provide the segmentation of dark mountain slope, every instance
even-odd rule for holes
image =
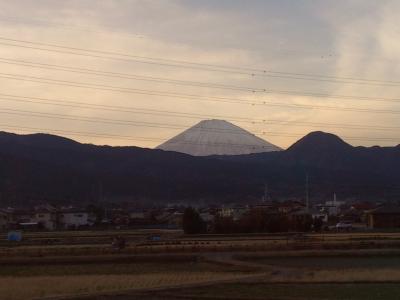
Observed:
[[[312,132],[295,143],[285,151],[269,153],[263,153],[239,156],[220,157],[220,159],[250,164],[257,168],[266,168],[276,170],[281,176],[280,178],[288,183],[288,187],[304,184],[304,179],[307,173],[312,183],[314,191],[317,196],[330,196],[334,191],[340,193],[345,197],[389,197],[400,198],[400,147],[353,147],[334,135],[321,132]],[[295,181],[289,181],[290,177],[295,177]]]
[[[217,202],[258,200],[262,194],[266,182],[269,186],[273,197],[303,197],[304,191],[305,175],[309,174],[311,195],[315,199],[330,198],[333,192],[337,192],[341,197],[382,198],[394,199],[400,196],[400,147],[353,147],[334,135],[316,132],[306,136],[285,151],[234,156],[195,157],[179,153],[133,147],[121,147],[99,146],[78,143],[72,140],[46,134],[28,135],[18,135],[0,132],[0,207],[8,204],[46,201],[62,203],[81,203],[101,200],[118,201],[176,202],[180,201],[193,202],[204,201]]]
[[[55,201],[66,202],[95,201],[100,198],[99,193],[100,187],[104,192],[105,199],[148,199],[148,201],[177,201],[202,200],[219,201],[233,197],[237,200],[246,196],[246,190],[254,189],[253,183],[248,180],[250,171],[244,169],[241,163],[234,164],[219,160],[207,158],[200,158],[178,153],[132,147],[120,147],[98,146],[77,143],[73,141],[49,135],[33,135],[21,136],[12,134],[2,133],[0,137],[0,170],[5,175],[0,178],[4,204],[10,199],[17,199],[22,202],[32,198],[39,201],[41,197]],[[14,175],[14,170],[22,167],[21,171]],[[77,182],[78,186],[71,186],[70,182]],[[58,182],[64,182],[64,186],[59,186]],[[227,195],[228,188],[232,192]],[[5,183],[11,181],[11,186]]]

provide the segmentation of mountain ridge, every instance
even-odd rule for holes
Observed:
[[[362,199],[400,199],[400,147],[362,147],[344,146],[344,151],[328,148],[321,151],[306,152],[305,148],[320,148],[319,143],[323,144],[326,138],[338,141],[329,134],[317,133],[317,139],[306,137],[296,143],[302,147],[291,147],[287,150],[244,155],[195,157],[183,153],[135,147],[122,147],[100,146],[79,143],[72,140],[50,135],[20,135],[8,133],[0,133],[0,201],[2,205],[8,205],[36,203],[45,201],[57,203],[91,203],[99,201],[161,203],[170,202],[197,203],[208,202],[213,203],[258,201],[263,193],[264,185],[268,181],[272,196],[281,199],[304,196],[304,182],[305,174],[309,174],[311,199],[329,199],[334,191],[342,197],[354,197]],[[99,196],[99,186],[102,186],[104,197]]]

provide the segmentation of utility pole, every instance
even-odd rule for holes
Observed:
[[[264,189],[264,196],[263,198],[264,202],[268,202],[269,198],[268,193],[268,185],[266,182]]]
[[[103,201],[103,186],[102,181],[99,181],[98,184],[98,198],[100,203],[104,202]]]
[[[310,209],[309,204],[309,176],[307,172],[306,175],[306,210],[308,214],[309,211],[309,207]]]

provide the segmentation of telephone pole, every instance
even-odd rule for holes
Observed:
[[[268,193],[268,185],[266,182],[264,189],[264,196],[263,198],[264,202],[268,202],[269,198]]]
[[[307,172],[306,174],[306,211],[309,212],[309,207],[310,209],[309,204],[309,176]]]

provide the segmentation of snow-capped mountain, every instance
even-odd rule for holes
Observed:
[[[184,153],[196,156],[221,155],[236,155],[256,153],[278,151],[282,149],[229,122],[222,120],[214,120],[204,120],[162,144],[156,148],[159,149]]]

